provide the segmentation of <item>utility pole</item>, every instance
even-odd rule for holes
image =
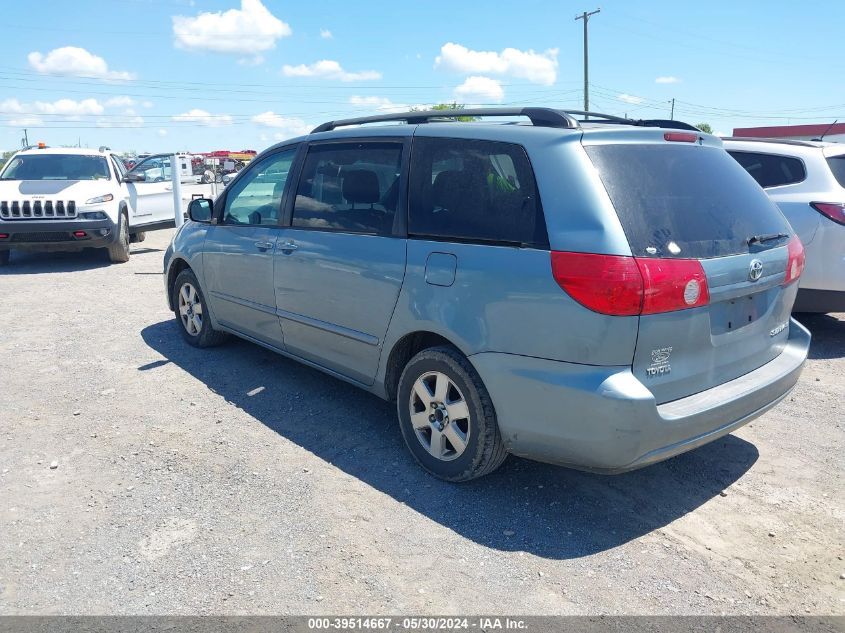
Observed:
[[[672,98],[671,101],[671,106],[670,119],[673,120],[674,120],[674,114],[675,98]]]
[[[575,17],[576,21],[582,18],[584,31],[583,37],[584,53],[583,59],[584,63],[584,110],[589,112],[589,91],[588,86],[589,82],[588,67],[588,21],[590,17],[600,12],[600,8],[598,8],[594,11],[590,12],[583,12],[582,14]]]

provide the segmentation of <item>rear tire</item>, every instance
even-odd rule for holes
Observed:
[[[507,454],[499,429],[492,401],[486,388],[470,362],[458,351],[450,347],[436,347],[421,351],[409,361],[400,377],[397,398],[397,408],[401,432],[408,448],[421,467],[436,477],[453,482],[468,481],[493,472],[505,461]]]
[[[207,304],[196,276],[190,269],[185,269],[177,276],[172,289],[172,303],[179,329],[184,339],[192,346],[202,348],[217,346],[222,343],[228,338],[227,334],[213,329],[210,319]]]
[[[137,233],[130,235],[130,243],[138,243],[143,242],[146,238],[146,232],[137,232]]]
[[[2,250],[0,253],[0,266],[5,266],[9,265],[10,261],[10,257],[11,251],[7,250]]]
[[[121,212],[119,218],[117,231],[118,231],[117,241],[113,244],[107,247],[109,259],[113,263],[124,263],[129,261],[130,255],[130,251],[129,246],[130,242],[130,238],[128,230],[128,220],[125,213]]]

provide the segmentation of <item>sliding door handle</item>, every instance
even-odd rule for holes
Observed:
[[[273,248],[273,242],[257,241],[255,244],[256,248],[263,251],[268,250]]]
[[[298,245],[291,241],[279,244],[279,250],[286,252],[292,252],[298,249]]]

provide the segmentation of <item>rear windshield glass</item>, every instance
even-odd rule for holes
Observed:
[[[759,241],[749,247],[749,238],[791,233],[790,227],[775,205],[745,170],[723,150],[704,146],[668,144],[598,145],[585,148],[597,170],[616,210],[634,255],[647,257],[708,258],[744,253],[761,249]],[[782,245],[783,240],[765,240],[765,247]]]
[[[838,156],[834,157],[829,157],[827,160],[831,170],[839,184],[843,187],[845,187],[845,156]]]
[[[21,155],[13,158],[9,163],[0,176],[1,180],[106,180],[110,178],[108,166],[105,157],[67,154],[41,154],[39,155]]]

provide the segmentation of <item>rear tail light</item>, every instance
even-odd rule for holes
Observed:
[[[814,202],[810,204],[815,210],[831,220],[841,225],[845,225],[845,203],[830,203]]]
[[[552,251],[551,256],[552,272],[556,281],[572,298],[593,311],[608,315],[627,316],[668,312],[706,305],[709,301],[709,292],[705,273],[698,260],[642,258]]]
[[[784,284],[788,284],[798,279],[803,271],[805,263],[805,254],[803,245],[798,236],[794,235],[790,240],[788,244],[788,259]]]
[[[4,233],[0,233],[0,239],[7,239],[9,236],[9,234]]]
[[[680,132],[665,132],[664,135],[664,140],[671,142],[686,142],[695,143],[698,139],[698,135],[694,133]]]
[[[644,289],[642,314],[652,314],[696,307],[709,304],[709,292],[705,273],[699,261],[688,259],[663,259],[635,258],[644,282]]]

